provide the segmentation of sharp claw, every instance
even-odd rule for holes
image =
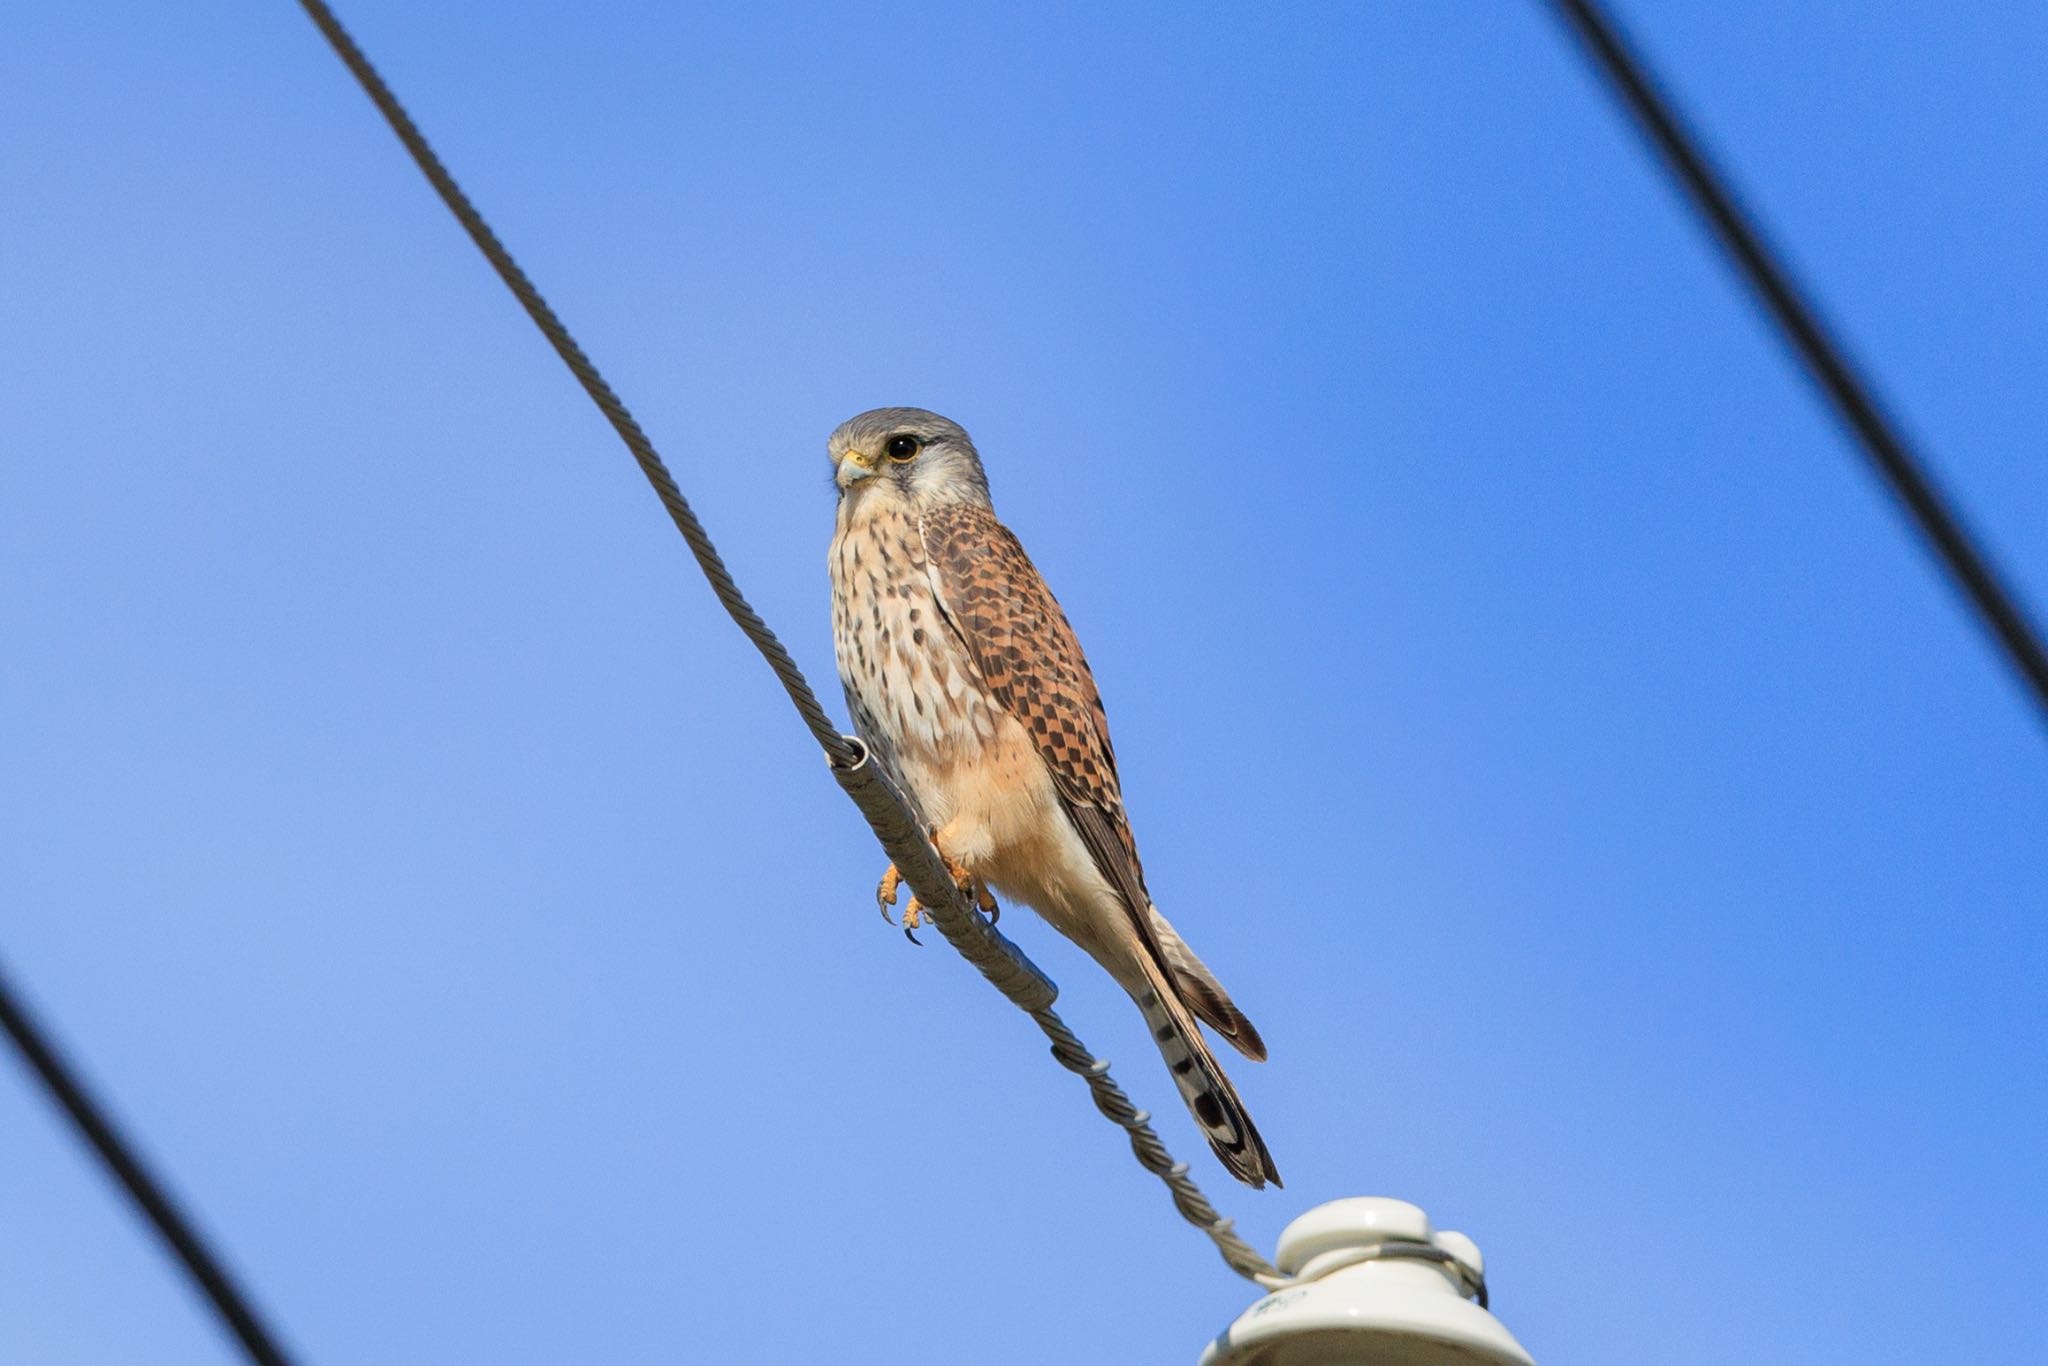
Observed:
[[[964,865],[947,854],[937,843],[937,833],[934,829],[932,839],[949,873],[964,896],[984,913],[992,925],[1000,919],[1001,907],[985,882],[973,876]],[[902,877],[893,862],[885,872],[876,889],[877,907],[886,923],[895,924],[889,909],[896,905]],[[902,926],[906,937],[914,944],[922,944],[911,931],[923,923],[925,909],[914,895],[903,909]]]

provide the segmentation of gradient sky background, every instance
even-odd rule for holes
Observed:
[[[1550,1364],[2031,1360],[2048,1316],[2024,1291],[2047,1271],[2048,748],[2041,725],[1553,23],[1530,3],[1118,10],[359,3],[343,13],[663,449],[756,602],[829,691],[826,432],[857,409],[912,402],[958,417],[981,441],[999,504],[1063,597],[1100,675],[1154,892],[1265,1030],[1274,1061],[1234,1069],[1290,1184],[1261,1196],[1234,1188],[1201,1148],[1126,1000],[1028,916],[1005,923],[1064,985],[1063,1008],[1258,1245],[1319,1200],[1395,1193],[1481,1242],[1503,1321]],[[910,949],[869,900],[883,860],[610,433],[452,223],[295,5],[21,7],[0,50],[0,776],[0,953],[310,1363],[1186,1361],[1254,1296],[1177,1217],[1027,1023],[940,943]],[[2048,15],[2037,5],[1637,4],[1633,24],[2017,580],[2048,604]],[[216,1328],[12,1060],[0,1064],[0,1360],[47,1366],[229,1361]]]

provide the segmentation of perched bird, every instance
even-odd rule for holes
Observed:
[[[1259,1033],[1152,903],[1123,805],[1105,714],[1092,674],[1066,617],[1016,537],[995,517],[979,453],[962,427],[927,410],[887,407],[864,413],[839,426],[827,443],[839,499],[830,557],[836,661],[858,732],[875,758],[916,807],[962,889],[993,914],[990,889],[1030,906],[1100,963],[1140,1006],[1186,1103],[1225,1167],[1251,1187],[1280,1182],[1272,1157],[1195,1024],[1198,1017],[1250,1059],[1266,1058]],[[877,892],[886,917],[900,881],[892,865]],[[919,922],[915,898],[904,908],[906,928]]]

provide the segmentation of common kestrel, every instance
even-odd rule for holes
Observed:
[[[1100,963],[1140,1006],[1183,1098],[1223,1164],[1254,1188],[1280,1181],[1269,1152],[1199,1031],[1197,1017],[1254,1061],[1267,1055],[1257,1030],[1152,903],[1125,812],[1104,712],[1092,674],[1064,613],[1015,536],[995,518],[979,453],[960,425],[919,408],[885,408],[852,417],[828,439],[840,499],[830,557],[836,658],[856,728],[873,755],[915,806],[956,877],[986,911],[995,909],[988,888],[1030,906]],[[895,900],[897,878],[892,866],[877,893],[885,905]],[[914,898],[905,909],[906,925],[918,920]]]

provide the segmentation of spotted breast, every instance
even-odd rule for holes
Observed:
[[[976,669],[944,621],[929,577],[927,552],[915,516],[905,509],[885,505],[844,510],[830,550],[836,661],[858,731],[905,794],[929,809],[940,796],[928,778],[928,771],[972,758],[994,739],[1000,717]],[[950,813],[926,809],[927,823],[941,823]]]

